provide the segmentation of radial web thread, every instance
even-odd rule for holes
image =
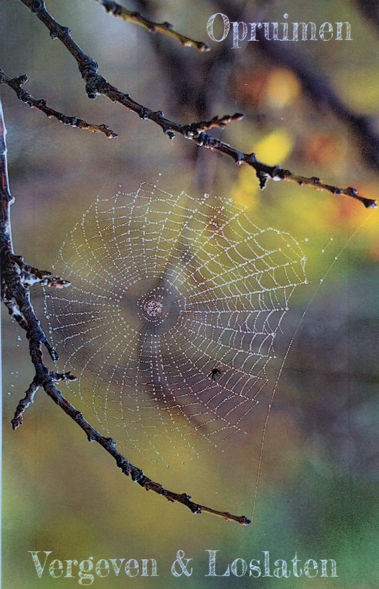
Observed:
[[[207,446],[215,446],[246,430],[249,417],[268,381],[267,366],[274,353],[274,342],[295,287],[306,282],[304,271],[305,259],[299,245],[290,235],[272,228],[260,229],[251,222],[246,213],[227,200],[207,195],[197,200],[185,194],[174,196],[148,184],[142,184],[134,194],[119,194],[109,199],[97,199],[67,238],[60,251],[55,271],[73,284],[69,289],[46,293],[45,305],[53,341],[65,362],[64,370],[73,372],[80,379],[69,387],[91,406],[103,432],[108,432],[121,444],[133,446],[149,459],[165,461],[165,447],[176,448],[179,459],[190,459]]]

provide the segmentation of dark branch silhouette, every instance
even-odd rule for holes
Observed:
[[[0,84],[5,84],[15,92],[19,100],[20,100],[32,108],[36,108],[45,114],[49,118],[54,118],[66,125],[78,128],[82,130],[87,130],[91,132],[104,134],[108,138],[114,138],[118,135],[106,125],[103,124],[99,125],[91,124],[79,118],[65,115],[49,107],[44,99],[36,99],[22,87],[28,80],[27,76],[23,75],[16,78],[11,78],[6,75],[4,71],[0,67]]]
[[[351,187],[345,189],[326,184],[316,177],[307,177],[296,174],[279,166],[270,166],[258,160],[254,153],[247,154],[232,147],[228,144],[207,134],[199,128],[191,125],[184,125],[170,120],[165,117],[162,111],[153,111],[135,101],[128,95],[109,83],[105,78],[98,73],[98,65],[92,58],[85,54],[72,38],[70,29],[59,24],[51,15],[46,8],[44,0],[20,0],[25,6],[31,10],[48,29],[52,38],[60,40],[77,62],[79,70],[84,81],[87,94],[89,98],[94,99],[98,95],[104,95],[112,101],[118,103],[139,115],[141,119],[153,121],[172,139],[177,132],[201,147],[205,147],[232,158],[238,165],[245,163],[255,169],[262,190],[270,179],[293,181],[300,185],[312,186],[319,190],[326,190],[335,195],[345,195],[358,200],[363,203],[365,207],[371,208],[376,207],[376,201],[359,195],[357,190]]]
[[[281,46],[281,51],[274,44],[262,39],[260,41],[260,48],[264,53],[272,58],[278,63],[290,68],[297,76],[305,92],[318,108],[327,106],[333,112],[335,116],[345,124],[355,136],[362,155],[369,166],[377,172],[379,169],[379,136],[375,128],[375,122],[371,117],[357,114],[352,111],[337,95],[333,89],[331,83],[325,77],[318,74],[314,70],[304,57],[289,51],[285,47]]]
[[[255,48],[249,47],[248,51],[260,51],[265,57],[269,57],[276,64],[280,64],[291,70],[296,76],[306,94],[318,110],[326,107],[356,136],[356,144],[361,152],[366,164],[376,171],[379,171],[379,135],[377,131],[375,120],[371,117],[357,114],[336,94],[332,84],[323,72],[318,71],[302,51],[290,48],[284,43],[278,43],[267,41],[264,37],[262,29],[257,29],[257,38],[260,43],[253,44]],[[269,17],[270,6],[268,2],[260,2],[253,12],[247,5],[243,7],[235,6],[225,0],[217,0],[216,4],[219,12],[226,12],[232,21],[262,22]],[[356,4],[366,17],[369,22],[379,30],[379,6],[376,0],[355,0]]]
[[[171,502],[177,502],[189,508],[192,513],[198,514],[205,512],[245,525],[252,523],[247,517],[234,515],[228,512],[216,510],[193,502],[188,494],[174,492],[166,489],[160,484],[147,477],[142,470],[132,464],[120,453],[116,450],[116,442],[111,438],[107,438],[97,431],[71,403],[67,400],[56,386],[56,383],[76,379],[70,372],[61,374],[51,371],[44,362],[42,349],[44,345],[53,361],[58,359],[58,354],[49,342],[34,311],[31,301],[29,288],[32,284],[39,283],[54,288],[68,287],[70,283],[57,277],[52,277],[49,272],[39,270],[25,263],[21,257],[15,255],[13,250],[10,218],[10,206],[14,200],[11,195],[9,187],[7,163],[6,132],[1,100],[0,101],[0,201],[1,205],[0,234],[2,299],[12,316],[26,333],[29,344],[29,353],[35,369],[35,375],[24,397],[17,406],[12,423],[13,429],[17,429],[23,422],[24,413],[33,401],[38,388],[43,388],[48,395],[86,434],[89,441],[97,441],[115,460],[122,472],[145,489],[153,491],[164,497]]]
[[[197,49],[201,52],[205,52],[210,51],[210,47],[205,43],[196,41],[173,30],[173,26],[170,22],[156,23],[141,15],[139,11],[131,11],[125,8],[113,0],[94,0],[104,7],[106,11],[114,16],[141,26],[151,33],[160,33],[178,40],[184,47],[193,47]]]
[[[186,493],[179,494],[166,489],[146,476],[141,469],[133,465],[116,450],[116,442],[111,438],[106,438],[89,424],[82,414],[63,395],[55,383],[76,379],[71,373],[57,373],[50,370],[43,360],[43,346],[48,352],[52,360],[56,360],[58,355],[48,340],[35,313],[30,297],[30,286],[37,283],[54,288],[69,287],[68,282],[31,266],[14,253],[12,242],[10,207],[13,201],[9,188],[7,162],[6,131],[0,100],[0,243],[1,265],[1,297],[10,314],[25,332],[29,343],[29,352],[35,371],[35,375],[23,398],[18,404],[12,423],[15,430],[23,423],[24,413],[33,401],[38,389],[42,388],[48,395],[85,433],[89,441],[96,441],[114,458],[118,467],[142,487],[161,495],[171,502],[177,502],[189,508],[192,513],[207,512],[246,525],[252,523],[244,516],[237,516],[225,511],[220,511],[194,503]],[[361,196],[352,186],[344,189],[324,183],[317,177],[306,177],[277,166],[271,166],[259,161],[254,153],[245,153],[206,133],[212,128],[222,128],[228,123],[243,118],[239,113],[188,124],[181,124],[167,119],[161,111],[154,111],[133,100],[130,96],[112,85],[98,73],[98,65],[92,58],[85,54],[73,39],[69,29],[59,24],[47,10],[44,0],[20,0],[48,29],[52,38],[59,38],[76,61],[89,98],[102,95],[136,113],[142,120],[149,120],[157,124],[171,140],[176,133],[200,146],[227,156],[239,165],[245,163],[254,169],[263,190],[269,179],[292,181],[300,185],[308,185],[320,190],[326,190],[335,195],[345,195],[360,201],[367,207],[376,207],[376,201]],[[93,125],[75,117],[70,117],[48,107],[44,99],[36,99],[22,88],[27,80],[26,75],[11,79],[0,69],[0,83],[9,86],[20,100],[65,124],[103,134],[108,137],[116,137],[116,133],[104,125]],[[203,52],[210,48],[204,43],[199,43],[174,31],[169,23],[155,23],[143,17],[137,12],[129,11],[111,0],[97,0],[109,13],[144,27],[151,32],[158,32],[173,37],[186,46],[193,46]]]

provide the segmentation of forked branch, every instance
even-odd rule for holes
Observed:
[[[234,521],[242,525],[248,525],[252,522],[244,516],[237,516],[225,511],[221,511],[193,502],[188,494],[184,493],[177,493],[166,489],[160,484],[147,477],[142,470],[130,463],[121,453],[116,450],[116,443],[114,439],[105,437],[94,428],[90,424],[84,417],[82,413],[75,408],[62,394],[60,390],[53,384],[58,380],[62,380],[73,379],[72,375],[68,374],[58,375],[46,369],[45,378],[40,381],[40,385],[54,402],[68,415],[73,419],[86,434],[89,441],[95,441],[105,449],[115,460],[117,465],[126,476],[131,476],[132,480],[148,491],[152,491],[162,496],[172,503],[179,503],[187,507],[194,514],[208,513],[230,521]],[[36,382],[36,377],[27,392],[25,398],[20,402],[13,420],[12,421],[14,429],[22,424],[22,413],[33,400],[33,398],[39,387]]]
[[[114,458],[118,467],[142,487],[165,497],[168,501],[182,503],[194,513],[207,512],[246,525],[252,523],[244,516],[237,516],[225,511],[220,511],[194,503],[186,493],[177,493],[164,489],[161,484],[154,482],[116,450],[116,442],[111,438],[106,438],[89,424],[82,414],[63,395],[55,383],[75,379],[71,373],[60,374],[50,370],[44,362],[43,345],[54,361],[58,356],[42,329],[30,299],[30,286],[38,282],[56,288],[68,286],[69,282],[51,276],[50,272],[39,270],[25,263],[22,257],[14,255],[10,221],[10,206],[13,200],[9,190],[4,119],[0,100],[0,243],[1,265],[1,298],[11,315],[25,332],[29,343],[29,352],[35,371],[35,375],[24,397],[18,405],[12,424],[15,430],[22,424],[25,411],[33,401],[39,388],[43,388],[52,400],[83,430],[90,441],[96,441]],[[263,190],[269,179],[293,181],[300,185],[310,185],[319,190],[326,190],[336,195],[344,195],[357,199],[367,207],[375,207],[377,202],[359,195],[356,189],[350,187],[343,189],[324,183],[317,177],[305,177],[277,166],[270,166],[258,160],[254,153],[244,153],[208,134],[208,130],[215,127],[222,128],[228,123],[243,118],[239,113],[233,115],[185,125],[167,119],[161,111],[154,111],[133,100],[130,96],[112,85],[98,73],[98,64],[83,52],[73,39],[69,29],[59,24],[47,10],[44,0],[19,0],[41,20],[48,29],[52,38],[58,38],[76,60],[89,98],[102,95],[136,113],[144,120],[154,121],[170,139],[177,133],[198,145],[228,156],[238,165],[245,163],[254,169]],[[26,76],[11,79],[0,69],[0,82],[9,85],[23,102],[66,124],[95,132],[99,132],[109,137],[116,137],[115,133],[105,125],[93,125],[74,117],[69,117],[50,108],[43,99],[36,99],[21,87],[27,81]],[[210,49],[206,44],[197,42],[174,31],[169,23],[153,23],[136,12],[129,11],[111,0],[96,0],[110,13],[144,27],[151,32],[158,32],[173,37],[186,46],[193,46],[202,51]]]
[[[71,32],[68,28],[61,25],[47,11],[44,0],[19,0],[34,13],[48,29],[52,38],[58,38],[65,46],[75,59],[84,82],[88,97],[93,99],[98,95],[104,95],[112,101],[118,103],[139,115],[141,119],[153,121],[172,139],[176,133],[180,134],[198,145],[212,150],[232,158],[238,165],[245,163],[252,167],[255,171],[262,189],[266,186],[268,179],[291,181],[295,182],[299,185],[306,185],[314,187],[318,190],[326,190],[335,195],[345,195],[353,198],[363,203],[366,208],[376,208],[376,201],[360,195],[356,189],[351,187],[341,188],[323,182],[317,177],[306,177],[292,172],[279,166],[271,166],[259,161],[254,153],[246,154],[232,147],[228,144],[206,133],[202,129],[203,123],[184,125],[167,119],[161,111],[153,111],[135,101],[126,93],[119,90],[98,73],[98,65],[92,58],[85,54],[72,38]],[[210,123],[215,120],[220,121],[228,117],[219,118],[215,117],[204,127],[208,129],[216,125]],[[241,118],[241,115],[237,114],[229,119]]]
[[[160,484],[147,477],[142,470],[130,463],[116,448],[116,443],[113,439],[105,437],[94,428],[84,417],[63,395],[54,383],[76,379],[70,372],[61,374],[51,371],[44,362],[42,349],[44,345],[53,361],[58,359],[58,354],[49,342],[35,313],[30,297],[29,287],[33,284],[38,283],[55,288],[67,287],[70,283],[57,277],[52,277],[50,272],[39,270],[25,263],[23,258],[14,254],[12,243],[10,206],[14,200],[10,193],[8,177],[6,138],[6,131],[0,98],[0,244],[1,266],[1,299],[7,307],[10,314],[24,331],[29,342],[29,352],[35,371],[35,375],[23,398],[17,406],[12,423],[14,431],[23,424],[24,413],[33,401],[39,388],[43,388],[48,395],[67,415],[73,419],[86,434],[89,441],[97,441],[115,460],[117,465],[125,475],[129,476],[142,487],[165,497],[168,501],[180,503],[190,509],[192,513],[198,514],[205,512],[245,525],[252,523],[247,517],[234,515],[228,512],[216,510],[193,502],[188,494],[174,492],[166,489]]]
[[[99,125],[88,123],[80,118],[66,115],[49,107],[44,99],[36,99],[22,87],[28,80],[27,76],[23,75],[15,78],[11,78],[6,75],[4,71],[0,67],[0,84],[5,84],[15,92],[19,100],[31,107],[41,111],[49,118],[54,118],[66,125],[78,128],[82,130],[87,130],[91,132],[104,134],[108,138],[114,138],[118,135],[106,125],[104,124]]]

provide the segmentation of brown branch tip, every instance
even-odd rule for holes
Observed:
[[[31,107],[43,112],[49,119],[54,118],[65,125],[95,133],[99,133],[105,135],[109,140],[118,136],[110,127],[104,124],[98,125],[87,122],[75,116],[69,116],[55,110],[47,105],[46,100],[42,99],[36,99],[22,87],[28,80],[26,75],[18,76],[20,77],[11,78],[5,74],[4,70],[0,69],[0,84],[4,84],[11,88],[16,94],[19,100]]]
[[[211,50],[210,46],[205,43],[196,41],[173,30],[173,26],[170,22],[157,23],[150,20],[143,16],[137,11],[131,11],[125,8],[113,0],[95,0],[103,6],[107,12],[126,21],[136,24],[144,28],[149,32],[154,34],[159,33],[173,38],[180,42],[185,47],[193,47],[202,52],[207,52]]]
[[[18,405],[12,424],[15,430],[22,424],[24,412],[33,401],[36,392],[40,386],[81,428],[90,440],[94,440],[115,458],[117,464],[126,475],[131,475],[132,479],[147,490],[152,490],[172,502],[178,502],[186,506],[194,513],[207,512],[246,525],[252,522],[245,516],[237,516],[194,503],[186,493],[179,494],[167,490],[144,475],[142,471],[134,466],[115,449],[115,442],[97,432],[67,400],[55,386],[55,382],[76,379],[69,373],[59,374],[49,370],[43,362],[41,349],[44,344],[53,359],[57,359],[57,354],[48,342],[41,328],[30,301],[29,287],[36,282],[55,288],[68,286],[69,282],[25,264],[22,258],[14,254],[9,240],[2,247],[2,299],[9,311],[27,333],[31,358],[36,371],[36,375],[24,398]],[[238,113],[186,125],[182,125],[165,118],[162,112],[155,112],[138,103],[111,85],[99,74],[96,62],[86,55],[73,40],[69,30],[57,23],[46,9],[44,0],[21,0],[48,28],[52,37],[60,39],[77,62],[82,77],[85,82],[87,94],[91,99],[100,93],[138,114],[141,118],[153,121],[170,137],[177,133],[201,146],[228,156],[238,165],[245,163],[254,168],[262,190],[266,186],[269,179],[295,182],[299,185],[308,185],[320,190],[326,190],[337,196],[345,195],[360,201],[368,208],[376,208],[376,201],[362,196],[352,187],[343,189],[324,183],[318,178],[300,176],[278,166],[270,166],[258,161],[254,153],[246,154],[204,132],[214,127],[222,128],[231,121],[240,120],[243,116]],[[44,99],[37,100],[21,87],[27,80],[26,75],[11,79],[0,69],[0,83],[7,84],[23,102],[42,111],[49,117],[54,117],[65,124],[103,134],[109,138],[117,135],[105,125],[92,125],[75,117],[68,117],[48,107]],[[169,23],[153,23],[136,12],[126,10],[110,0],[97,0],[109,12],[126,20],[135,22],[153,32],[158,32],[174,37],[186,46],[193,46],[202,51],[208,51],[209,47],[173,31]],[[3,190],[2,200],[10,204],[7,182],[6,157],[3,153],[2,178]],[[5,132],[3,142],[5,146]]]
[[[376,201],[361,196],[356,189],[350,187],[343,189],[324,183],[317,177],[308,178],[291,172],[278,166],[270,166],[258,161],[254,153],[246,154],[204,132],[211,127],[222,127],[232,120],[240,120],[242,115],[237,113],[231,117],[215,117],[209,121],[184,125],[167,119],[161,111],[153,111],[135,101],[127,94],[117,89],[98,73],[98,64],[81,49],[74,41],[68,28],[61,25],[53,18],[46,8],[44,0],[20,0],[23,4],[33,11],[48,29],[52,37],[60,40],[75,59],[85,84],[87,94],[90,98],[94,98],[98,95],[103,95],[112,101],[118,103],[139,115],[142,120],[149,120],[157,124],[168,137],[172,139],[176,132],[202,147],[208,148],[231,158],[238,164],[246,163],[255,169],[261,188],[265,187],[269,179],[293,181],[300,185],[308,185],[320,190],[326,190],[335,195],[345,195],[360,201],[368,208],[376,208]]]

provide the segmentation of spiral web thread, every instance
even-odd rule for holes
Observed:
[[[175,197],[152,185],[142,184],[134,194],[119,194],[109,199],[97,199],[67,238],[61,249],[55,270],[73,284],[68,290],[46,293],[45,304],[52,340],[65,360],[64,371],[70,370],[79,377],[79,382],[69,386],[93,411],[102,428],[122,444],[121,433],[126,434],[126,447],[133,446],[148,459],[165,461],[166,453],[188,460],[207,446],[217,446],[238,433],[246,433],[249,414],[259,402],[259,398],[268,381],[267,366],[274,353],[274,341],[288,307],[289,300],[296,286],[306,282],[304,271],[305,258],[298,244],[290,235],[271,228],[260,229],[251,222],[245,213],[229,201],[207,195],[198,200],[184,194]]]

